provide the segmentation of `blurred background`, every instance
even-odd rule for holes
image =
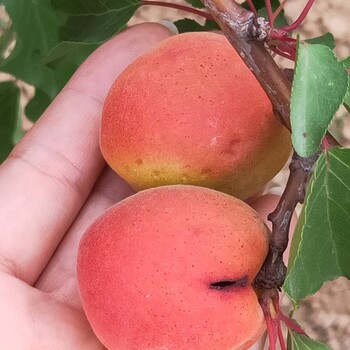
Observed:
[[[328,344],[335,350],[350,349],[350,282],[343,277],[333,282],[325,284],[317,294],[301,302],[299,310],[295,312],[294,316],[310,336]],[[307,18],[298,31],[304,39],[310,38],[330,32],[335,36],[336,46],[335,52],[339,58],[344,58],[350,55],[350,0],[316,0]],[[136,13],[134,17],[130,20],[129,25],[147,21],[158,22],[162,20],[173,22],[184,17],[184,13],[177,10],[153,6],[143,6]],[[340,109],[331,127],[332,132],[344,146],[350,147],[350,118],[345,109]],[[28,130],[32,124],[26,117],[24,111],[25,106],[34,94],[35,88],[20,81],[16,80],[21,89],[21,116],[24,130]],[[286,18],[291,22],[298,17],[307,0],[289,0],[285,7]],[[271,186],[282,189],[288,175],[287,167],[273,181]],[[283,309],[288,312],[293,308],[285,296],[282,301]],[[6,22],[8,18],[2,6],[0,4],[0,20]],[[277,59],[279,64],[284,67],[292,67],[291,62],[281,59]],[[15,79],[11,76],[0,72],[0,81]],[[186,4],[183,0],[171,0],[175,3]],[[187,16],[191,18],[197,18],[194,16]]]

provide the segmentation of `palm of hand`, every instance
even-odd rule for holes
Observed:
[[[98,215],[111,205],[130,194],[131,190],[125,183],[110,171],[106,169],[94,188],[84,206],[79,213],[50,261],[46,266],[33,287],[15,276],[15,267],[10,271],[5,270],[0,274],[1,298],[2,302],[0,302],[3,318],[0,322],[2,344],[6,345],[8,349],[36,349],[65,350],[75,349],[100,350],[105,349],[94,335],[83,311],[79,294],[76,273],[76,256],[79,240],[85,230]]]
[[[56,300],[54,295],[43,292],[30,286],[19,280],[9,276],[2,277],[2,286],[12,292],[10,296],[5,296],[6,299],[12,301],[1,308],[4,312],[5,319],[0,322],[4,336],[2,343],[9,349],[43,349],[62,350],[79,349],[96,350],[104,348],[94,335],[81,309],[72,305],[68,295],[66,300]],[[16,309],[16,313],[12,312]]]

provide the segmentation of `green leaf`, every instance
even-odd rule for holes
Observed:
[[[71,51],[65,53],[65,55],[50,61],[47,65],[54,70],[55,74],[56,81],[59,87],[62,88],[77,69],[83,62],[99,45],[93,44],[88,44],[72,43]],[[63,42],[62,45],[67,44]],[[56,51],[58,48],[56,46]]]
[[[348,57],[342,61],[343,65],[344,65],[345,69],[350,69],[350,56]]]
[[[136,6],[139,6],[141,2],[140,0],[98,0],[100,1],[92,0],[51,0],[53,8],[59,11],[63,12],[67,14],[84,15],[95,15],[107,13],[113,10],[119,10],[125,8]]]
[[[301,299],[318,291],[324,282],[336,279],[340,276],[350,277],[350,242],[349,238],[350,216],[350,149],[334,148],[322,154],[318,161],[308,188],[305,202],[296,229],[291,246],[287,275],[284,285],[284,289],[290,298],[296,303]]]
[[[6,29],[8,25],[7,20],[3,19],[5,18],[0,17],[0,29],[2,30]],[[0,7],[2,4],[1,0],[0,1]]]
[[[62,41],[85,43],[90,43],[94,44],[101,43],[120,31],[124,28],[139,6],[137,3],[130,3],[130,5],[128,6],[117,8],[101,14],[95,15],[75,15],[69,16],[65,25],[60,30],[60,37]]]
[[[179,20],[174,23],[180,33],[188,32],[201,31],[220,30],[220,28],[215,21],[206,20],[204,26],[200,25],[197,21],[190,19],[185,19]]]
[[[329,47],[317,44],[308,44],[298,41],[297,50],[297,58],[292,90],[291,105],[291,114],[292,136],[293,145],[297,153],[303,157],[307,157],[315,153],[319,148],[321,141],[327,130],[329,124],[342,103],[347,90],[348,80],[348,75],[342,63],[338,61]]]
[[[342,62],[345,68],[348,72],[348,86],[346,95],[345,95],[343,103],[348,112],[350,113],[350,55],[349,57],[343,60]]]
[[[11,42],[13,41],[15,37],[15,33],[11,25],[7,28],[5,29],[4,30],[0,37],[0,65],[4,60],[4,55]]]
[[[10,56],[1,64],[0,69],[37,87],[39,87],[52,97],[56,95],[58,91],[55,80],[54,72],[50,69],[41,64],[41,61],[58,42],[58,30],[61,18],[53,10],[50,4],[50,0],[25,1],[21,0],[3,0],[6,10],[11,18],[14,30],[16,31],[16,45]]]
[[[306,40],[307,43],[310,44],[317,44],[324,45],[328,47],[333,50],[335,47],[335,40],[333,34],[329,33],[327,33],[323,35],[318,37]]]
[[[54,47],[47,56],[43,59],[42,63],[50,65],[52,63],[66,57],[79,56],[79,55],[83,56],[79,61],[79,63],[83,63],[81,62],[99,46],[95,44],[90,44],[71,42],[65,42],[63,41]],[[77,54],[78,51],[81,54]]]
[[[86,58],[98,47],[98,45],[63,42],[57,45],[43,61],[46,64],[52,69],[55,75],[55,80],[59,89],[63,88],[69,79]],[[34,98],[30,101],[26,107],[26,114],[29,119],[35,122],[41,115],[52,101],[52,98],[39,88],[37,88]]]
[[[348,112],[350,113],[350,83],[349,86],[346,96],[344,100],[344,105]]]
[[[349,82],[348,80],[348,87],[346,95],[345,95],[343,103],[348,112],[350,113],[350,74],[348,77]]]
[[[52,99],[44,92],[38,88],[37,88],[34,96],[28,103],[26,106],[25,111],[26,116],[32,121],[35,122],[41,115],[52,101]]]
[[[332,350],[328,345],[324,344],[312,339],[307,336],[291,331],[289,331],[288,334],[288,350]]]
[[[7,81],[7,82],[0,83],[0,163],[4,161],[12,149],[20,135],[19,134],[19,130],[21,123],[20,115],[19,111],[20,91],[18,87],[12,82]]]
[[[197,8],[203,8],[205,7],[201,1],[202,0],[187,0],[185,1],[194,7]]]

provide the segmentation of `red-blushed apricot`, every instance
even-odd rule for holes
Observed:
[[[163,41],[129,65],[113,84],[105,101],[101,125],[101,150],[106,160],[112,168],[137,190],[163,185],[178,184],[192,184],[216,189],[244,199],[259,191],[283,166],[291,151],[290,133],[276,120],[269,99],[253,75],[223,35],[205,32],[176,35]]]
[[[139,192],[112,207],[91,226],[80,242],[78,258],[78,281],[84,309],[94,331],[103,344],[110,350],[230,350],[247,349],[256,342],[265,329],[263,313],[251,284],[265,259],[268,249],[268,236],[267,227],[255,211],[242,201],[223,193],[202,187],[182,185],[155,188]]]

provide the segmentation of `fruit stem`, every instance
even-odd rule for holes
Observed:
[[[264,314],[268,334],[269,342],[269,350],[276,350],[276,344],[278,339],[281,349],[282,350],[287,350],[287,348],[282,330],[281,322],[284,322],[289,330],[292,330],[300,334],[307,335],[296,322],[285,315],[283,313],[280,309],[279,295],[277,289],[269,289],[263,291],[259,299],[260,304]]]
[[[269,350],[276,350],[277,339],[279,339],[281,333],[283,339],[283,333],[281,331],[281,325],[279,315],[280,314],[279,307],[279,297],[277,289],[271,289],[269,290],[264,290],[261,296],[260,300],[260,304],[264,314],[268,334],[269,342]]]
[[[293,57],[287,53],[285,52],[284,52],[277,47],[275,46],[269,46],[270,49],[275,53],[281,56],[282,57],[286,58],[290,60],[294,61]]]
[[[282,2],[276,10],[273,15],[273,20],[275,20],[278,16],[284,7],[288,0],[283,0]]]
[[[275,327],[274,323],[273,323],[270,315],[266,315],[268,316],[265,316],[267,329],[269,341],[269,350],[276,350],[276,343],[277,339]]]
[[[281,320],[282,321],[286,324],[287,328],[296,332],[303,335],[307,335],[303,329],[293,320],[288,317],[281,312],[279,316]]]
[[[285,31],[288,32],[292,31],[298,28],[302,23],[306,17],[311,8],[312,7],[315,0],[308,0],[307,4],[306,5],[300,15],[292,24],[281,27],[280,29]]]
[[[254,5],[252,0],[246,0],[247,3],[250,9],[254,14],[257,18],[258,17],[258,13],[256,9],[255,5]]]
[[[273,28],[274,24],[274,16],[272,8],[271,1],[269,0],[265,0],[265,6],[267,11],[270,27]]]
[[[327,151],[328,150],[332,147],[331,146],[328,139],[325,136],[322,140],[322,146],[323,150]]]
[[[286,344],[284,338],[281,327],[279,327],[278,330],[278,337],[281,348],[281,350],[287,350]]]
[[[292,44],[289,42],[283,43],[285,42],[280,42],[278,46],[278,49],[282,52],[290,56],[290,59],[293,61],[295,61],[296,57],[296,48],[290,45]]]
[[[198,9],[191,7],[179,4],[165,2],[161,1],[143,0],[141,2],[141,6],[146,5],[160,6],[165,7],[177,9],[182,11],[186,11],[193,14],[198,15],[205,18],[209,20],[213,20],[213,17],[209,14],[208,13]]]

